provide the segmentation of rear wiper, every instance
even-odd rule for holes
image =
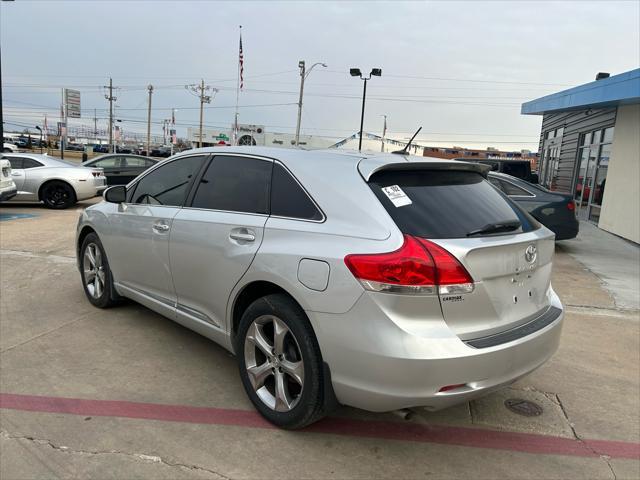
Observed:
[[[515,230],[521,227],[521,222],[517,220],[508,221],[492,223],[488,224],[483,227],[479,229],[468,232],[466,235],[468,237],[480,234],[491,233],[495,233],[511,231]]]

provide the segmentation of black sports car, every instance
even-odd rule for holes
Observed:
[[[530,183],[518,178],[501,173],[489,172],[488,179],[497,189],[503,192],[537,220],[556,234],[556,240],[564,240],[574,238],[579,234],[579,223],[575,214],[575,203],[571,194],[567,194],[551,191],[539,185]]]
[[[94,167],[102,168],[107,179],[107,185],[123,185],[128,183],[144,171],[157,163],[160,160],[146,157],[128,154],[107,154],[95,158],[81,164],[87,167]]]

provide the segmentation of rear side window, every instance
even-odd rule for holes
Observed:
[[[215,156],[204,175],[196,192],[191,206],[195,208],[262,214],[268,214],[269,192],[272,166],[272,162],[253,158],[234,156]]]
[[[525,161],[520,163],[504,163],[503,166],[502,172],[509,175],[524,179],[528,178],[530,174],[530,167]]]
[[[495,189],[480,174],[473,172],[432,170],[428,171],[381,171],[371,177],[369,184],[374,193],[403,233],[426,238],[465,238],[469,233],[482,229],[491,224],[520,221],[521,227],[508,233],[517,233],[530,231],[538,227],[529,216]]]
[[[272,183],[271,204],[271,214],[275,216],[320,221],[323,216],[308,195],[284,167],[278,164],[274,164]]]
[[[6,159],[8,159],[10,163],[13,170],[22,169],[23,167],[23,158],[14,157],[10,157]]]
[[[43,164],[33,159],[29,158],[24,158],[23,161],[23,166],[22,168],[26,169],[39,167],[43,166]]]
[[[130,202],[136,204],[146,204],[170,206],[182,206],[185,200],[191,181],[201,168],[206,156],[192,156],[179,159],[163,165],[146,175],[137,183]]]

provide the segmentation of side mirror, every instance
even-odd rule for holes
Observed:
[[[530,179],[530,183],[535,184],[539,184],[539,175],[536,173],[532,173]]]
[[[126,186],[122,185],[117,185],[106,189],[103,196],[105,201],[111,203],[116,203],[118,204],[126,202]]]

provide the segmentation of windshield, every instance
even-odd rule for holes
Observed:
[[[489,235],[526,232],[538,228],[538,223],[494,188],[479,174],[474,172],[435,170],[433,171],[382,171],[372,176],[369,184],[375,194],[403,233],[428,238],[463,238],[471,234],[477,237]]]

